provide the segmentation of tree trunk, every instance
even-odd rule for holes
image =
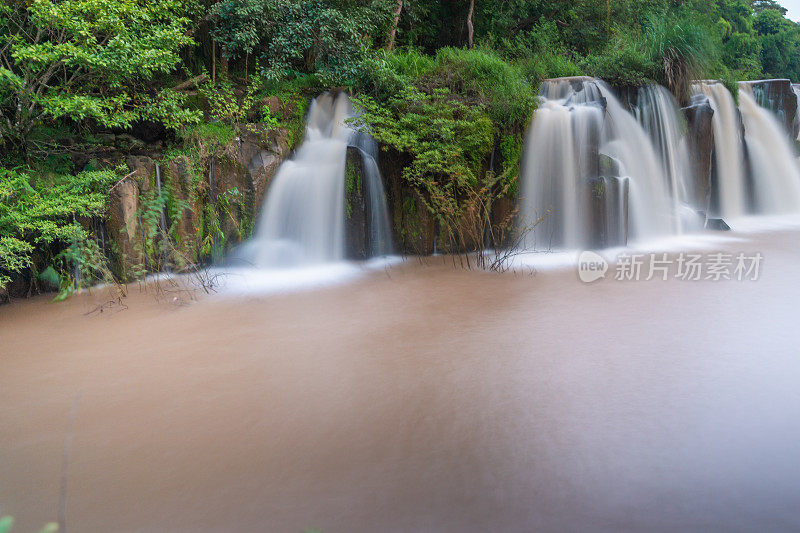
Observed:
[[[396,34],[403,5],[403,0],[397,0],[395,8],[393,12],[393,19],[391,28],[388,36],[386,48],[389,51],[393,50],[395,43]]]
[[[227,52],[226,47],[222,46],[220,51],[219,64],[220,62],[219,69],[220,74],[223,78],[227,78],[229,69],[229,62],[227,56]]]
[[[472,49],[474,45],[474,28],[472,19],[473,17],[475,0],[470,0],[469,10],[467,16],[467,20],[466,22],[468,34],[468,48]]]

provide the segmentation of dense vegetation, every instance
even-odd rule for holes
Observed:
[[[267,130],[286,129],[293,145],[299,141],[306,100],[329,87],[348,87],[365,110],[361,124],[407,163],[403,177],[421,193],[429,210],[445,226],[480,204],[515,192],[515,178],[525,126],[536,105],[537,84],[547,78],[582,74],[602,77],[618,87],[656,81],[669,87],[680,101],[687,100],[690,80],[700,77],[728,80],[782,77],[800,80],[800,25],[785,19],[785,11],[775,0],[434,0],[4,0],[0,10],[0,292],[13,276],[25,274],[33,287],[46,280],[65,287],[80,279],[108,278],[107,253],[97,248],[96,221],[104,219],[109,190],[130,170],[103,160],[105,152],[158,142],[165,161],[178,158],[192,171],[194,189],[180,197],[169,189],[146,198],[146,205],[172,209],[163,237],[177,240],[180,215],[208,192],[201,185],[208,156],[223,156],[225,141],[236,136],[240,123],[257,123]],[[239,201],[232,193],[204,215],[197,247],[183,255],[197,262],[210,255],[220,229],[220,205]],[[128,147],[108,146],[108,133],[127,138]],[[239,227],[239,237],[246,237],[253,223]],[[146,208],[139,220],[153,218]],[[116,271],[117,278],[132,274]]]

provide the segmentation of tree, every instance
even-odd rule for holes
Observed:
[[[293,77],[299,74],[317,74],[327,83],[346,83],[358,75],[357,70],[365,52],[372,43],[372,36],[379,33],[382,37],[392,14],[390,4],[383,2],[348,0],[223,0],[213,5],[211,15],[215,25],[213,35],[223,46],[228,58],[236,58],[246,54],[253,54],[261,60],[263,73],[268,79],[279,80]]]
[[[397,2],[393,12],[393,16],[392,23],[387,41],[386,49],[390,51],[394,49],[396,35],[401,13],[403,8],[403,0],[397,0]]]
[[[180,60],[179,50],[194,42],[189,34],[192,0],[36,0],[31,1],[12,0],[0,6],[0,134],[0,142],[24,151],[30,131],[44,120],[66,118],[80,121],[92,120],[105,127],[130,127],[136,120],[149,119],[158,120],[170,125],[197,117],[181,109],[181,95],[170,91],[156,92],[158,78],[173,71]]]
[[[472,49],[474,45],[474,33],[473,16],[475,4],[475,0],[470,0],[466,23],[468,35],[468,48]]]
[[[781,16],[785,16],[788,10],[779,4],[774,0],[755,0],[753,3],[753,7],[756,13],[760,13],[766,10],[773,10],[779,12]]]

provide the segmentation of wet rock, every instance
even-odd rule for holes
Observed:
[[[795,139],[800,141],[800,84],[792,83],[792,89],[799,101],[797,111],[794,118],[793,127],[793,131],[795,134]]]
[[[169,161],[162,171],[162,179],[172,195],[178,217],[170,222],[175,239],[180,252],[185,255],[187,259],[197,260],[195,250],[199,247],[202,236],[201,217],[204,206],[204,187],[200,187],[196,182],[196,177],[192,171],[192,163],[187,156],[179,156]]]
[[[428,210],[423,199],[402,177],[402,170],[408,163],[404,156],[393,151],[381,154],[379,161],[380,170],[386,184],[387,203],[389,207],[390,219],[394,243],[400,253],[419,255],[432,255],[437,248],[436,227],[435,220]]]
[[[116,245],[119,260],[118,265],[123,277],[128,277],[132,275],[134,269],[144,263],[141,234],[138,220],[139,198],[140,191],[135,178],[129,177],[115,184],[110,193],[108,216],[106,225],[110,236]]]
[[[124,152],[129,152],[139,150],[143,150],[146,146],[142,140],[138,139],[133,136],[129,134],[121,134],[116,136],[116,147]]]
[[[491,233],[486,243],[487,248],[505,248],[513,245],[515,238],[520,232],[516,230],[518,214],[517,202],[515,198],[505,197],[496,199],[492,202],[491,211]]]
[[[708,218],[706,221],[705,228],[710,230],[721,231],[730,231],[731,229],[729,225],[721,218]]]
[[[226,243],[238,242],[249,236],[249,230],[253,228],[269,184],[279,167],[289,155],[288,136],[286,130],[270,128],[263,124],[244,124],[239,126],[239,135],[221,150],[220,154],[214,158],[214,172],[209,174],[209,198],[218,213]]]
[[[599,154],[599,174],[606,176],[616,176],[620,175],[621,171],[621,164],[619,160],[613,157],[603,154]]]
[[[144,193],[150,191],[152,187],[152,179],[155,174],[155,161],[151,158],[147,156],[127,156],[126,163],[131,171],[134,178],[138,186],[140,192]]]
[[[714,140],[713,117],[714,111],[707,96],[699,94],[692,97],[690,105],[682,110],[687,121],[687,140],[690,157],[690,167],[693,187],[689,192],[689,203],[694,209],[706,212],[710,209],[712,180],[712,171],[714,156]]]
[[[345,174],[345,254],[348,259],[360,260],[368,258],[369,254],[368,231],[367,223],[368,219],[367,211],[368,207],[366,187],[366,172],[362,153],[358,148],[350,146],[347,151]]]
[[[788,134],[794,139],[798,136],[797,123],[795,119],[798,111],[797,95],[793,92],[791,80],[785,79],[770,79],[754,81],[740,82],[740,86],[751,91],[758,104],[773,111],[778,117]]]
[[[252,189],[255,204],[260,207],[269,183],[282,163],[289,157],[290,153],[288,131],[284,129],[274,129],[258,124],[241,126],[241,133],[239,137],[236,157],[241,168],[248,174],[250,181],[248,188]]]
[[[629,177],[606,177],[602,176],[587,180],[590,213],[587,231],[588,239],[587,245],[592,248],[605,248],[626,245],[628,240],[629,198]]]

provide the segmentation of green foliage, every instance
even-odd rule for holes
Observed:
[[[36,252],[39,264],[54,266],[63,278],[72,276],[72,267],[77,265],[88,279],[96,279],[103,266],[99,261],[92,235],[80,224],[80,220],[101,216],[105,213],[109,186],[118,178],[115,171],[91,171],[73,175],[35,175],[28,170],[0,168],[0,253],[0,289],[4,288],[12,276],[37,266],[33,259]]]
[[[252,107],[254,100],[252,85],[248,87],[246,92],[241,99],[235,94],[233,84],[227,79],[223,79],[217,82],[210,82],[201,87],[200,92],[207,100],[209,109],[210,119],[216,123],[229,124],[234,124],[246,122],[246,117],[248,110]]]
[[[231,142],[237,134],[236,128],[232,125],[218,122],[204,122],[197,125],[185,128],[181,133],[181,137],[185,143],[192,144],[198,144],[203,142],[212,146],[211,152],[221,148]]]
[[[410,86],[416,87],[427,93],[432,93],[438,89],[448,89],[452,99],[460,99],[464,104],[482,106],[499,131],[507,131],[524,128],[535,106],[535,99],[532,82],[522,65],[504,59],[497,53],[488,48],[466,49],[445,47],[439,50],[435,57],[428,56],[415,49],[398,49],[391,52],[380,51],[371,55],[369,61],[372,81],[361,88],[367,93],[377,97],[381,101],[389,100]]]
[[[586,56],[580,64],[590,75],[602,78],[617,87],[635,86],[655,82],[665,85],[683,102],[687,102],[691,94],[691,81],[702,77],[716,60],[716,50],[711,31],[687,18],[681,18],[671,12],[652,12],[645,17],[641,33],[622,32],[599,54]]]
[[[377,31],[387,22],[390,13],[387,2],[362,2],[354,0],[223,0],[213,5],[211,15],[215,23],[214,36],[223,46],[226,54],[233,58],[249,54],[255,55],[261,62],[263,74],[270,80],[290,79],[304,73],[315,73],[324,83],[349,85],[360,76],[359,68],[370,43],[365,37]]]
[[[722,56],[724,64],[732,71],[738,73],[740,78],[745,79],[749,79],[761,77],[762,71],[762,67],[760,58],[762,42],[756,35],[736,32],[730,35],[722,47]]]
[[[446,47],[439,50],[436,56],[436,65],[432,74],[436,87],[447,87],[454,94],[459,94],[485,107],[489,115],[496,124],[503,126],[510,126],[526,123],[534,108],[535,101],[532,84],[525,74],[522,68],[503,59],[493,51],[486,49],[476,49],[470,50]]]
[[[563,40],[554,21],[542,18],[530,28],[510,35],[504,35],[497,40],[492,34],[486,40],[486,45],[494,48],[505,57],[509,58],[522,67],[527,77],[537,83],[545,79],[579,75],[585,73],[575,63],[573,57]]]
[[[0,135],[6,143],[23,150],[31,129],[45,121],[64,117],[80,121],[91,120],[107,127],[128,127],[137,120],[160,120],[173,129],[180,122],[197,120],[198,116],[182,109],[182,97],[170,91],[151,93],[148,85],[172,71],[180,62],[179,50],[194,42],[188,33],[195,7],[193,0],[140,1],[136,0],[36,0],[32,2],[15,2],[0,6],[0,80]]]
[[[390,53],[383,53],[389,68],[398,75],[408,80],[416,80],[432,72],[436,66],[436,62],[433,58],[414,48],[406,48],[404,49],[397,49]]]
[[[424,93],[410,86],[385,104],[381,104],[367,97],[356,100],[364,112],[358,120],[360,127],[371,133],[383,146],[407,155],[411,159],[402,171],[402,178],[420,192],[428,210],[435,217],[443,231],[452,238],[466,212],[474,205],[474,197],[484,186],[481,169],[494,144],[494,127],[482,105],[468,106],[454,99],[447,89],[437,89],[431,94]]]
[[[706,69],[715,59],[715,50],[713,41],[708,31],[689,19],[682,19],[663,13],[649,15],[641,43],[643,54],[647,59],[657,65],[657,81],[670,89],[680,102],[687,103],[691,95],[691,80],[701,78]]]
[[[658,67],[651,59],[647,57],[635,43],[624,39],[617,39],[601,54],[588,56],[581,61],[580,66],[587,74],[604,79],[614,86],[619,87],[637,86],[653,82],[657,75]]]
[[[520,133],[502,136],[498,146],[501,165],[500,176],[503,180],[503,188],[506,189],[505,194],[510,197],[517,197],[519,192],[518,187],[518,180],[520,165],[522,160],[524,143],[524,134]]]
[[[432,186],[438,179],[446,187],[463,188],[477,185],[479,180],[479,167],[491,149],[494,141],[493,126],[482,106],[468,106],[451,98],[450,92],[445,89],[436,89],[433,94],[427,94],[409,86],[384,106],[367,97],[356,100],[364,112],[358,121],[373,137],[384,145],[411,156],[413,161],[403,170],[403,177],[410,182],[425,187]]]

